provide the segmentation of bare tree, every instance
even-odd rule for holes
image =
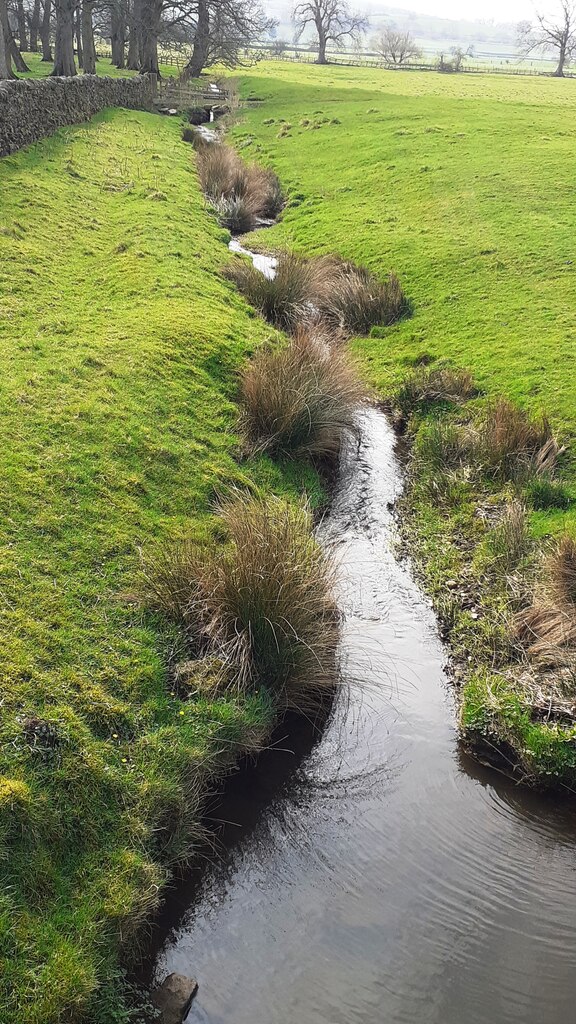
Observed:
[[[21,52],[27,52],[28,48],[27,31],[27,20],[23,0],[17,0],[16,9],[18,36],[18,47]]]
[[[410,33],[398,31],[391,27],[386,27],[374,41],[374,47],[386,63],[398,66],[402,66],[421,56],[421,51]]]
[[[112,2],[110,6],[111,16],[111,40],[112,62],[117,68],[122,69],[125,67],[125,51],[127,28],[127,12],[123,0],[116,0],[116,2]]]
[[[7,53],[10,64],[14,64],[16,71],[23,72],[30,71],[15,40],[10,23],[8,12],[7,5],[4,1],[0,7],[0,17],[2,20],[2,24],[4,43],[4,47]]]
[[[318,36],[318,57],[316,63],[321,64],[328,64],[326,54],[327,46],[330,42],[336,47],[341,47],[346,39],[353,41],[359,37],[368,27],[368,20],[365,15],[353,12],[349,8],[346,0],[300,0],[293,12],[293,17],[296,27],[296,40],[300,39],[307,26],[312,25]]]
[[[242,61],[241,52],[252,43],[259,39],[277,23],[266,16],[258,0],[197,0],[196,19],[192,55],[182,74],[183,78],[194,78],[199,76],[203,69],[216,63],[221,63],[228,67],[238,66]]]
[[[518,39],[519,45],[524,55],[537,51],[545,52],[556,51],[558,61],[554,76],[563,78],[566,65],[570,62],[576,51],[576,4],[570,0],[559,0],[559,7],[557,15],[552,17],[541,14],[536,14],[536,25],[529,22],[522,22],[518,27]]]

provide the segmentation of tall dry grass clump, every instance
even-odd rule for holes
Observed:
[[[555,544],[545,560],[543,578],[532,605],[519,613],[516,619],[517,634],[529,653],[539,661],[553,661],[561,648],[576,648],[576,539],[564,534]]]
[[[535,419],[527,412],[506,398],[499,398],[489,406],[478,432],[477,444],[478,454],[486,471],[496,478],[516,480],[523,479],[533,474],[550,474],[554,471],[561,448],[554,437],[550,422],[545,415]]]
[[[336,683],[339,624],[333,595],[334,565],[331,555],[321,548],[313,536],[311,513],[306,505],[295,505],[276,497],[261,498],[241,493],[225,503],[218,514],[228,540],[223,548],[201,549],[194,545],[176,547],[172,553],[164,552],[146,568],[147,592],[155,605],[183,624],[194,652],[215,659],[222,667],[222,678],[242,688],[268,687],[284,706],[300,709],[314,706],[322,694]]]
[[[360,405],[367,400],[367,392],[348,353],[342,348],[331,348],[312,330],[300,330],[285,347],[264,347],[258,350],[243,371],[241,382],[241,428],[252,450],[269,452],[274,455],[305,456],[324,459],[336,459],[346,437],[358,433],[357,412]]]
[[[547,559],[545,568],[550,594],[554,601],[566,607],[573,608],[576,614],[576,539],[566,533],[558,540]]]
[[[375,325],[390,325],[400,318],[407,308],[407,302],[397,276],[392,273],[383,281],[378,279],[365,267],[335,256],[326,256],[311,261],[313,270],[313,294],[312,301],[321,319],[348,334],[365,334]]]
[[[222,224],[237,233],[244,233],[254,228],[258,218],[269,219],[275,217],[282,208],[284,201],[279,179],[272,170],[255,165],[249,165],[230,147],[224,144],[214,144],[197,149],[197,165],[201,186],[205,194],[214,207]]]
[[[398,279],[392,274],[384,281],[379,281],[367,270],[333,256],[307,259],[289,252],[279,254],[275,279],[271,281],[263,278],[253,267],[237,261],[227,269],[227,273],[247,298],[269,322],[282,329],[290,331],[298,324],[306,322],[343,339],[355,333],[367,333],[372,325],[393,323],[404,311],[406,304]]]
[[[309,261],[293,253],[285,252],[278,255],[275,276],[271,279],[266,277],[250,263],[244,260],[237,259],[225,269],[226,276],[233,281],[248,301],[271,323],[278,328],[290,332],[309,317],[313,277],[312,269]]]

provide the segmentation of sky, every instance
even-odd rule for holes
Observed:
[[[553,0],[541,0],[535,4],[532,0],[413,0],[407,3],[400,0],[392,0],[394,6],[411,9],[420,13],[435,15],[441,17],[461,19],[492,19],[499,22],[517,22],[523,20],[531,20],[534,14],[535,7],[540,11],[553,12],[556,6]]]

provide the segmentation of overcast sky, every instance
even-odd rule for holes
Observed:
[[[491,18],[500,22],[529,20],[533,17],[535,6],[532,0],[463,0],[412,0],[411,3],[395,2],[394,6],[407,8],[422,13],[437,15],[441,17],[474,19],[483,18]],[[551,12],[557,7],[553,0],[541,0],[536,6],[539,11]]]

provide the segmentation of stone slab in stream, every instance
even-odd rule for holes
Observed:
[[[182,1024],[189,1011],[192,1001],[198,990],[198,984],[195,979],[176,973],[170,973],[164,981],[152,994],[152,1003],[161,1011],[160,1024]]]

